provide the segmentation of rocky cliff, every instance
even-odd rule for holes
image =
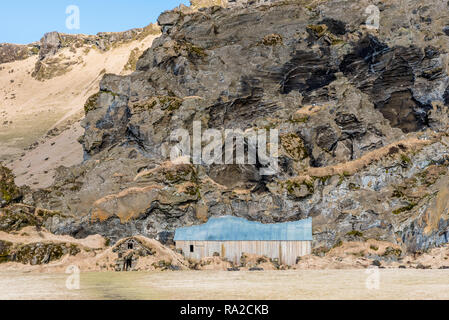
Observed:
[[[291,0],[223,7],[215,6],[195,10],[181,8],[163,13],[158,21],[163,33],[136,63],[136,72],[125,76],[106,74],[100,84],[100,91],[87,100],[85,107],[84,134],[80,139],[86,157],[82,164],[68,168],[60,167],[52,187],[33,192],[23,200],[26,204],[63,213],[65,218],[55,215],[45,219],[44,226],[53,232],[82,238],[92,234],[100,234],[114,240],[138,234],[152,238],[167,239],[177,227],[202,223],[212,216],[233,215],[267,223],[290,221],[313,216],[315,252],[328,250],[344,241],[364,241],[370,239],[392,242],[412,252],[431,248],[447,242],[449,205],[448,165],[449,161],[448,114],[449,99],[447,1],[377,1],[380,14],[379,30],[367,27],[369,1],[323,1]],[[270,176],[259,175],[260,162],[253,165],[196,165],[170,161],[171,133],[182,127],[192,132],[193,121],[200,121],[203,129],[279,129],[279,172]]]

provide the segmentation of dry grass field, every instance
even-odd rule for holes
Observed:
[[[193,300],[198,299],[273,299],[278,300],[301,299],[449,299],[449,270],[383,269],[379,269],[379,289],[369,289],[366,284],[371,275],[365,270],[306,270],[284,271],[244,272],[191,271],[187,272],[158,272],[146,273],[142,272],[122,273],[81,273],[80,290],[68,290],[65,285],[68,274],[6,273],[0,273],[0,299],[146,299],[150,300],[183,299]]]

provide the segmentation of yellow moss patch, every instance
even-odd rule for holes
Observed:
[[[123,69],[123,71],[135,71],[138,59],[141,57],[142,53],[143,52],[138,49],[140,48],[134,48],[131,52],[127,62]]]
[[[150,111],[154,109],[152,108],[158,107],[170,113],[180,108],[183,102],[183,99],[177,97],[167,96],[154,96],[144,101],[137,103],[133,104],[130,106],[135,112],[142,111]]]
[[[271,34],[265,36],[262,41],[263,45],[267,46],[271,46],[282,45],[283,43],[283,37],[279,34]]]
[[[329,31],[327,26],[323,24],[319,24],[321,25],[311,25],[307,26],[307,29],[317,37],[319,38],[323,38],[329,43],[333,45],[344,43],[344,41],[333,34]]]
[[[297,135],[293,133],[288,133],[290,134],[285,134],[280,136],[280,140],[283,153],[284,153],[288,156],[294,160],[298,161],[302,160],[308,156],[308,154],[303,142],[301,138]]]

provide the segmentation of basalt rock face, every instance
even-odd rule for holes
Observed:
[[[343,240],[375,239],[395,242],[412,251],[421,250],[447,242],[449,205],[448,186],[449,141],[447,137],[448,113],[448,38],[442,31],[446,23],[447,1],[396,1],[378,3],[381,16],[380,30],[365,27],[367,1],[334,1],[330,2],[282,1],[266,5],[204,8],[196,12],[180,9],[163,13],[159,20],[163,33],[137,62],[137,71],[129,76],[104,75],[100,91],[86,103],[85,134],[81,139],[85,152],[85,162],[80,166],[59,169],[56,185],[33,194],[33,205],[70,214],[72,218],[47,220],[46,227],[56,233],[67,233],[80,238],[97,232],[114,240],[137,234],[153,237],[170,234],[178,227],[202,223],[212,216],[233,215],[266,223],[281,222],[313,217],[315,248],[330,248]],[[192,130],[194,120],[200,122],[203,129],[279,129],[279,171],[268,177],[260,174],[261,163],[245,165],[193,165],[169,161],[173,144],[169,136],[178,129]]]

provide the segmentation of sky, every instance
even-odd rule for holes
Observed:
[[[41,39],[44,33],[54,31],[65,33],[95,34],[99,32],[116,32],[144,26],[156,21],[160,13],[166,10],[174,8],[182,3],[188,6],[189,0],[23,0],[21,1],[2,1],[0,8],[0,43],[5,43],[27,44]],[[67,8],[79,7],[79,19],[76,19],[76,9],[66,13]],[[79,21],[79,29],[77,29],[77,21]]]

